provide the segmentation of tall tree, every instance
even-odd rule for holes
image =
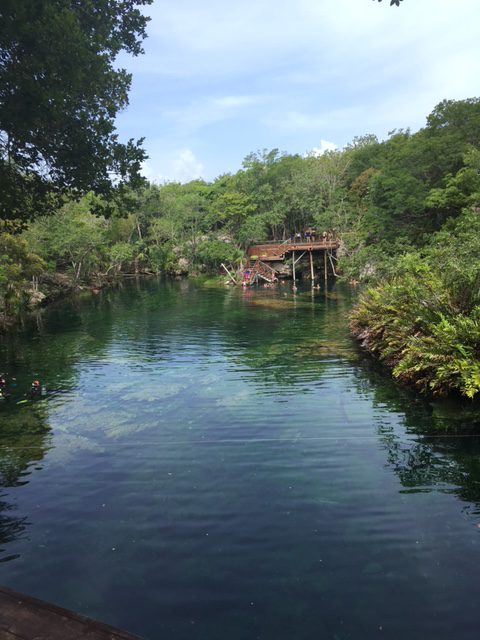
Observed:
[[[119,143],[114,122],[116,114],[127,105],[131,76],[123,69],[115,68],[115,59],[122,50],[136,56],[142,52],[141,44],[148,19],[137,7],[150,4],[152,0],[2,0],[0,7],[0,219],[26,219],[54,205],[54,196],[64,192],[83,193],[89,190],[106,194],[139,176],[140,165],[145,156],[140,141],[129,140],[126,144]]]

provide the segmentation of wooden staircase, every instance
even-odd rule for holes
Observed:
[[[244,275],[244,281],[249,285],[255,284],[260,279],[261,279],[269,283],[274,283],[277,279],[277,274],[276,270],[271,267],[263,262],[258,258],[253,265],[253,266],[248,269],[249,274],[246,278]]]

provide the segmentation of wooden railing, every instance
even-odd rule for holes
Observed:
[[[248,252],[248,256],[257,258],[263,261],[283,261],[286,254],[295,251],[335,250],[339,248],[339,243],[337,239],[329,238],[321,238],[313,241],[289,241],[282,243],[264,243],[249,247]]]
[[[274,282],[277,278],[276,274],[276,270],[271,267],[260,260],[258,258],[250,270],[250,276],[247,284],[254,284],[259,277],[264,280],[270,283]]]

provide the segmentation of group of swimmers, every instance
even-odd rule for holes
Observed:
[[[39,380],[36,379],[32,381],[30,389],[30,397],[38,397],[46,395],[46,389],[45,385],[41,385]],[[5,374],[0,374],[0,399],[8,399],[10,395],[7,384],[7,379]],[[16,379],[12,377],[11,387],[16,387]]]

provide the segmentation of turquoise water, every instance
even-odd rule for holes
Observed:
[[[83,301],[68,301],[48,309],[34,325],[0,342],[1,366],[9,373],[11,398],[0,407],[0,583],[151,638],[172,640],[358,638],[474,638],[480,621],[477,596],[480,555],[480,440],[458,426],[467,420],[457,404],[430,404],[399,388],[361,356],[348,336],[346,317],[352,301],[348,289],[293,294],[286,284],[274,291],[206,288],[186,281],[130,283]],[[48,386],[48,397],[20,404],[34,376]],[[437,431],[440,425],[457,425],[456,435],[446,436]]]

